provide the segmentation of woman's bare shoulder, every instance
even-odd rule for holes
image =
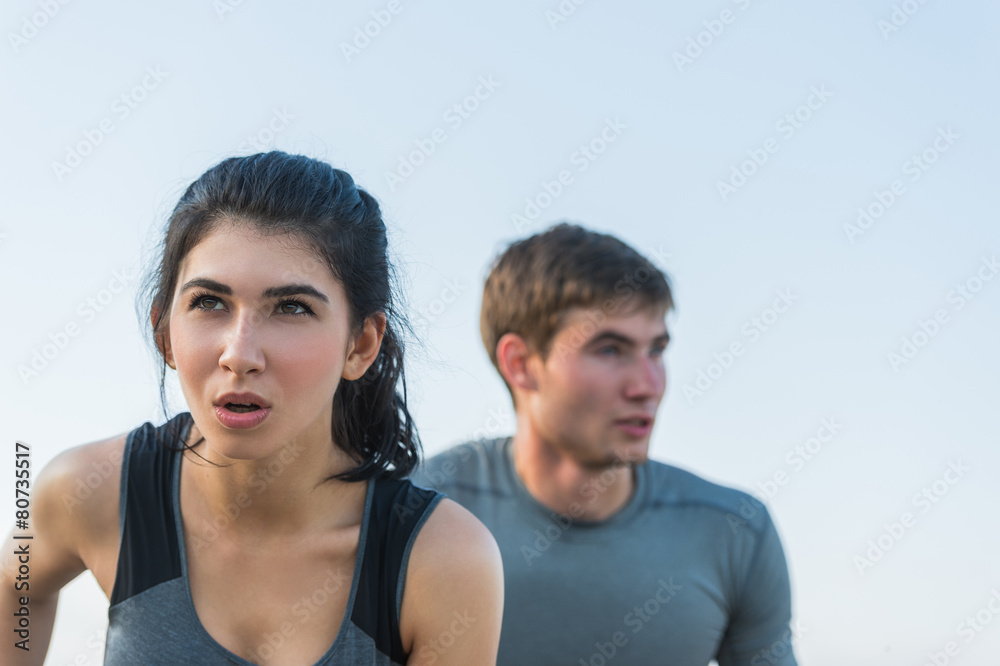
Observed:
[[[32,591],[40,598],[51,597],[83,570],[90,568],[100,581],[108,575],[105,570],[112,566],[113,555],[117,549],[120,476],[122,457],[127,436],[123,434],[106,439],[73,447],[55,456],[38,474],[32,486],[28,527],[32,534]],[[2,567],[5,578],[12,575],[13,561],[4,558]],[[11,536],[7,543],[14,543]]]
[[[54,518],[67,520],[85,532],[95,536],[110,530],[117,536],[121,468],[124,450],[128,435],[124,433],[109,438],[75,446],[62,452],[53,458],[38,476],[35,493],[37,501],[45,505],[45,510],[52,512]]]
[[[500,555],[494,538],[487,528],[469,511],[449,498],[442,498],[424,524],[414,544],[412,557],[423,557],[438,562],[442,560],[467,561],[490,568],[496,563],[499,567]],[[449,570],[449,566],[439,565],[444,569]]]
[[[426,521],[414,543],[407,569],[401,625],[405,645],[409,642],[412,657],[409,663],[466,664],[494,664],[503,607],[503,577],[501,556],[494,538],[487,528],[467,510],[446,497],[440,501]],[[463,636],[444,654],[437,653],[436,638],[460,626]]]

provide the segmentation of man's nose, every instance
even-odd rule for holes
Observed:
[[[644,358],[637,361],[630,374],[625,396],[631,399],[640,399],[659,398],[665,390],[665,371],[662,359]]]

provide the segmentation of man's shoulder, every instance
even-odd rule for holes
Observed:
[[[702,508],[715,511],[732,520],[738,520],[757,529],[763,529],[770,520],[766,506],[751,494],[733,487],[716,483],[690,471],[674,465],[658,461],[651,460],[646,463],[650,485],[650,503],[653,508],[661,507],[682,509],[689,508]]]
[[[505,454],[509,438],[469,441],[455,445],[420,462],[409,478],[417,485],[445,492],[463,489],[495,490],[498,486],[503,485],[507,474]]]

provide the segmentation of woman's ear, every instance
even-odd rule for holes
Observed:
[[[505,333],[497,343],[496,355],[500,373],[510,387],[522,391],[532,391],[537,389],[537,382],[530,363],[532,355],[524,339],[516,333]]]
[[[157,326],[160,321],[160,309],[154,306],[151,310],[150,320],[154,333],[155,341],[158,349],[168,366],[172,369],[176,370],[176,366],[172,354],[169,337],[169,326],[163,325],[157,333]]]
[[[378,355],[384,335],[387,323],[385,314],[380,312],[367,317],[363,325],[360,334],[352,340],[349,346],[342,375],[345,380],[356,380],[363,376]]]

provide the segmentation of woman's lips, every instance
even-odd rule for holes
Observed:
[[[260,407],[252,411],[244,412],[237,412],[232,410],[226,405],[214,405],[215,413],[218,419],[225,427],[235,429],[247,429],[259,426],[268,416],[271,410],[269,407]]]

